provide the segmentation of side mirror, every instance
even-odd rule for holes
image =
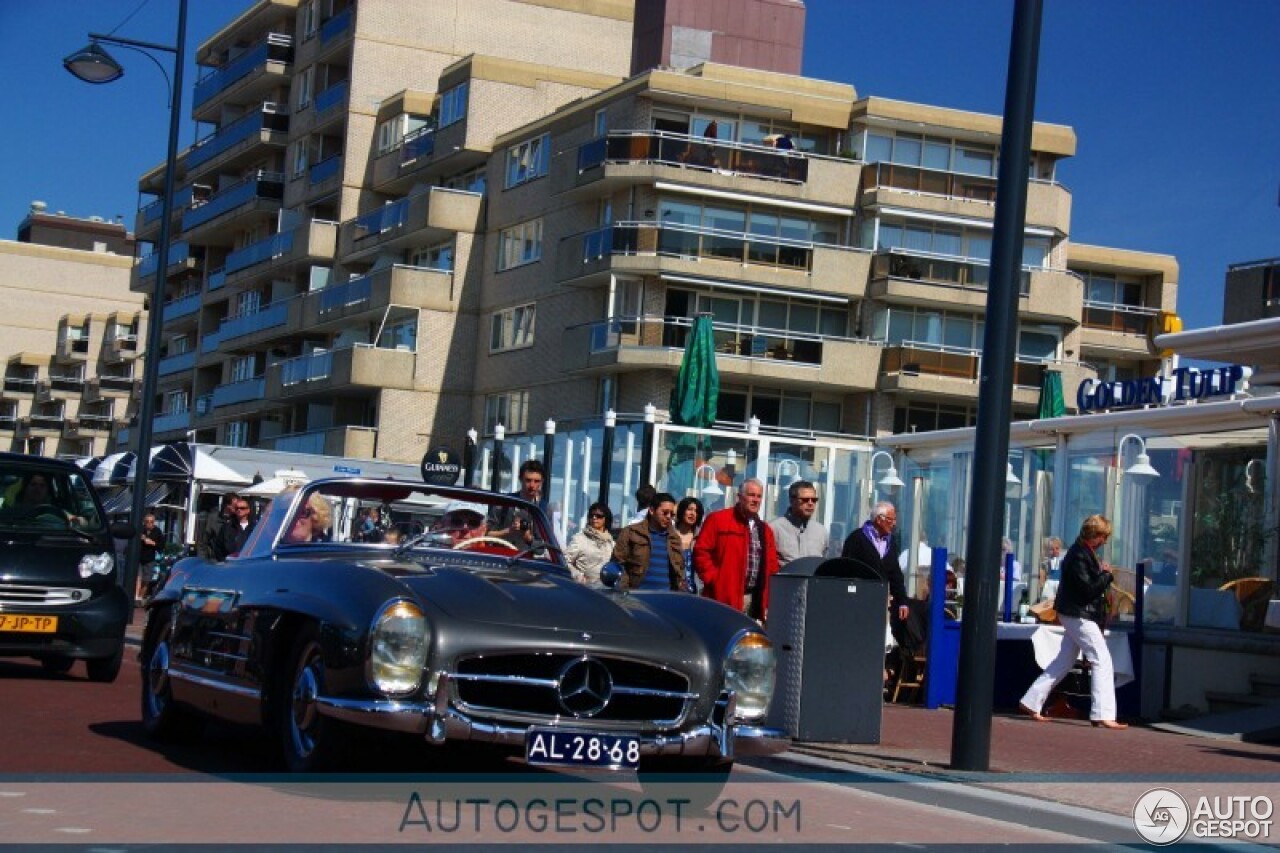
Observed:
[[[130,539],[134,537],[137,531],[131,523],[127,522],[115,522],[110,525],[109,530],[111,536],[116,539]]]
[[[603,585],[611,589],[615,589],[619,587],[623,571],[621,567],[615,562],[611,561],[601,568],[600,579]]]

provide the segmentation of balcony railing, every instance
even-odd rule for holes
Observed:
[[[401,227],[405,224],[410,204],[410,197],[405,197],[357,217],[354,222],[352,241],[357,242],[368,237],[386,232]]]
[[[163,318],[166,323],[198,313],[202,303],[202,295],[198,292],[177,298],[165,303]]]
[[[897,249],[879,252],[873,260],[872,279],[889,277],[957,287],[986,290],[989,282],[989,262],[968,258]],[[1019,295],[1029,295],[1031,268],[1023,267],[1020,272],[1019,285]]]
[[[1159,314],[1158,309],[1114,304],[1085,300],[1082,323],[1085,328],[1134,334],[1145,335],[1150,332],[1154,318]]]
[[[65,419],[63,415],[59,414],[55,415],[43,414],[32,414],[19,420],[25,421],[29,428],[55,431],[60,432]]]
[[[435,127],[425,126],[411,132],[404,137],[401,147],[401,153],[400,162],[402,166],[423,157],[429,158],[434,152],[435,138]]]
[[[580,239],[582,243],[582,263],[589,263],[610,255],[638,255],[653,254],[669,257],[725,260],[741,263],[805,270],[811,269],[813,250],[828,244],[691,226],[634,222],[622,222],[615,225],[566,239]]]
[[[113,423],[113,418],[109,415],[81,414],[76,417],[79,430],[109,431]]]
[[[212,393],[212,406],[215,408],[262,399],[265,393],[265,376],[251,379],[229,383],[217,386]]]
[[[99,389],[104,390],[133,393],[138,386],[138,381],[131,377],[122,377],[103,375],[99,375],[98,379]]]
[[[349,30],[352,22],[353,12],[354,7],[349,6],[327,20],[320,27],[320,40],[322,45],[326,44]]]
[[[205,332],[202,336],[200,350],[202,354],[207,354],[216,352],[220,343],[223,338],[222,329],[221,327]]]
[[[339,174],[341,169],[343,158],[339,153],[330,157],[310,167],[308,171],[308,182],[313,186],[321,183]]]
[[[369,274],[340,284],[329,286],[320,291],[319,313],[322,314],[367,302],[371,299],[373,274]]]
[[[18,420],[17,416],[13,414],[0,414],[0,431],[12,431],[16,429]]]
[[[586,142],[578,150],[578,170],[580,174],[609,162],[618,163],[651,163],[730,172],[736,174],[795,183],[804,183],[808,176],[809,156],[801,152],[658,131],[620,131]]]
[[[213,97],[248,75],[269,61],[291,62],[293,57],[292,38],[286,34],[270,33],[263,41],[224,66],[210,71],[201,77],[196,84],[193,97],[193,108],[198,108]]]
[[[281,363],[281,384],[285,386],[292,386],[307,382],[328,378],[332,374],[333,360],[333,353],[328,350],[290,359]]]
[[[170,244],[167,262],[170,267],[185,263],[190,257],[190,245],[185,241],[178,241]],[[138,274],[141,279],[154,275],[157,271],[159,256],[159,252],[154,252],[142,258],[138,265]]]
[[[277,172],[260,171],[245,179],[220,191],[210,198],[206,204],[187,210],[183,217],[183,229],[188,230],[208,222],[251,201],[259,198],[280,201],[284,196],[284,176]]]
[[[197,417],[203,417],[208,415],[212,412],[213,406],[213,394],[209,393],[196,398],[195,403],[195,413]]]
[[[85,384],[85,380],[82,375],[51,375],[48,381],[48,386],[51,390],[63,392],[78,393],[82,392]]]
[[[289,126],[289,117],[285,105],[267,102],[257,109],[196,142],[187,155],[187,169],[193,169],[210,160],[241,142],[259,135],[264,130],[287,133]]]
[[[277,436],[270,440],[271,448],[277,451],[329,455],[358,456],[372,456],[378,430],[372,427],[340,426],[328,429],[289,434]]]
[[[345,103],[349,86],[349,82],[344,80],[319,93],[314,100],[314,108],[317,115],[323,114],[329,110],[340,106]]]
[[[292,250],[294,242],[294,230],[278,233],[237,250],[226,257],[224,266],[221,271],[225,276],[281,256]]]
[[[886,374],[928,375],[972,381],[976,383],[981,373],[981,351],[914,341],[905,341],[900,344],[890,344],[885,347],[881,371]],[[1053,363],[1040,360],[1016,358],[1014,365],[1014,385],[1035,388],[1041,387],[1044,370]]]
[[[861,184],[865,189],[883,188],[896,189],[908,192],[954,199],[963,199],[994,204],[998,184],[994,177],[973,175],[886,162],[878,162],[865,165],[862,172]]]
[[[158,433],[172,431],[190,429],[192,417],[191,413],[188,409],[179,411],[163,413],[153,418],[153,431]]]
[[[211,187],[201,184],[188,184],[175,192],[174,197],[173,212],[179,212],[198,203],[202,203],[209,198]],[[163,209],[163,198],[158,198],[148,203],[141,209],[143,225],[148,225],[160,219]]]
[[[34,393],[38,383],[38,378],[35,376],[26,377],[12,376],[6,376],[4,380],[4,389],[6,392],[19,393]]]
[[[722,323],[712,323],[717,354],[791,362],[806,365],[822,365],[824,342],[855,340],[844,337],[752,326]],[[590,323],[590,348],[592,353],[612,351],[622,346],[644,346],[683,350],[693,325],[693,319],[685,317],[625,316]]]
[[[218,332],[221,342],[249,334],[285,325],[288,319],[288,305],[286,301],[281,301],[272,304],[256,312],[230,317],[223,321]]]
[[[157,368],[159,376],[166,376],[195,369],[196,353],[192,351],[171,355],[160,360]]]
[[[208,291],[212,292],[220,289],[225,286],[227,273],[225,267],[210,271],[207,287]]]

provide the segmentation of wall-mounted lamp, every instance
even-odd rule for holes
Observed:
[[[557,425],[555,420],[548,418],[544,424],[544,433],[547,435],[554,435],[556,431]]]
[[[494,437],[495,441],[505,441],[505,425],[499,424],[494,427]]]
[[[868,479],[868,493],[872,491],[871,485],[874,479],[874,469],[877,458],[882,456],[889,461],[889,466],[884,477],[876,484],[884,488],[898,488],[905,485],[899,476],[891,454],[883,450],[874,452],[870,461]]]
[[[1265,461],[1256,457],[1246,462],[1244,472],[1245,488],[1248,493],[1253,494],[1262,491],[1265,484]]]
[[[794,483],[801,479],[800,475],[801,471],[799,463],[797,461],[789,459],[784,459],[779,461],[777,468],[777,481],[780,487],[785,488],[789,488]],[[784,472],[790,472],[789,479],[784,479]]]
[[[758,435],[761,422],[757,416],[753,415],[749,417],[747,424],[749,434],[754,435]]]
[[[1158,471],[1151,465],[1144,439],[1137,435],[1130,433],[1122,437],[1117,447],[1117,462],[1119,466],[1123,459],[1124,445],[1131,439],[1137,442],[1140,448],[1133,465],[1123,470],[1122,474],[1142,478],[1155,478],[1160,476]]]
[[[1021,495],[1022,480],[1015,474],[1012,463],[1008,463],[1006,477],[1006,498],[1012,500],[1018,499]]]
[[[694,476],[695,482],[699,479],[705,479],[706,483],[701,490],[703,495],[710,495],[719,496],[724,493],[717,483],[715,468],[711,464],[703,463],[698,466]],[[702,476],[704,469],[708,475],[704,478]]]

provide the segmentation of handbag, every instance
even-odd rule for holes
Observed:
[[[1060,624],[1057,612],[1054,606],[1056,600],[1044,600],[1030,606],[1029,612],[1033,614],[1039,622],[1046,624]]]

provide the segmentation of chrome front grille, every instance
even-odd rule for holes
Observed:
[[[93,595],[89,589],[10,584],[0,584],[0,606],[45,607],[64,606],[77,604],[89,601]]]
[[[527,722],[573,719],[606,723],[628,723],[645,728],[676,726],[682,722],[698,694],[690,691],[688,677],[667,667],[620,657],[563,653],[506,653],[470,656],[457,661],[451,680],[455,701],[461,709],[473,715]],[[602,708],[586,713],[573,713],[573,702],[566,704],[565,695],[574,689],[568,682],[583,661],[602,666],[608,673],[609,688]]]

